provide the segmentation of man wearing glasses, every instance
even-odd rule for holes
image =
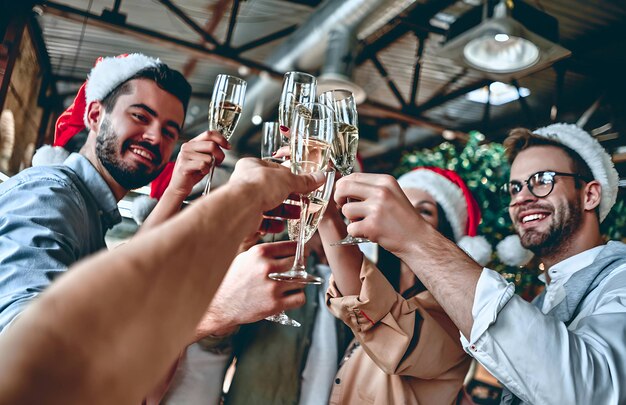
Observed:
[[[599,227],[616,200],[618,176],[609,156],[595,139],[574,125],[555,124],[532,132],[524,129],[513,130],[505,142],[512,166],[509,182],[503,187],[507,194],[509,212],[522,246],[534,252],[545,265],[546,290],[530,304],[514,294],[514,286],[490,269],[482,268],[456,247],[414,215],[408,215],[412,208],[393,179],[377,175],[349,176],[339,181],[335,198],[349,219],[363,219],[351,224],[348,230],[352,235],[367,237],[395,254],[409,266],[435,297],[460,330],[462,343],[468,353],[474,357],[506,387],[501,402],[507,404],[611,404],[626,403],[626,341],[626,245],[619,242],[604,243]],[[355,198],[361,202],[347,203],[347,197]]]

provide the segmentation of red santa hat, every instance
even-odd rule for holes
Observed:
[[[99,57],[91,71],[86,82],[80,88],[72,104],[61,114],[56,123],[53,147],[64,147],[70,139],[88,126],[87,114],[89,105],[95,101],[101,101],[119,86],[144,69],[155,67],[163,64],[159,59],[136,53],[131,54],[124,54],[113,57]],[[151,197],[159,199],[171,178],[173,165],[171,161],[152,184]],[[39,156],[40,162],[44,162],[47,158]]]
[[[492,250],[491,246],[483,236],[477,236],[477,230],[481,217],[480,209],[478,204],[464,182],[455,171],[434,167],[418,167],[402,176],[397,180],[402,189],[416,188],[428,192],[441,207],[453,231],[455,242],[469,255],[481,265],[487,264],[491,257]]]

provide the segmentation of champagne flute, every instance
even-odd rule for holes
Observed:
[[[245,95],[247,83],[240,78],[223,74],[217,76],[214,86],[208,114],[209,130],[214,131],[219,131],[229,141],[238,123],[242,111]],[[211,165],[206,186],[203,195],[207,195],[210,191],[211,183],[215,166],[214,160]]]
[[[282,146],[288,146],[288,141],[280,132],[278,122],[264,122],[262,130],[261,159],[278,163],[284,162],[286,158],[275,158],[274,155]]]
[[[263,160],[281,163],[286,159],[283,158],[274,158],[274,154],[287,142],[279,131],[279,122],[266,122],[263,124],[262,133],[261,156]],[[269,321],[278,323],[284,325],[296,327],[300,327],[301,324],[287,315],[284,310],[282,312],[264,318]],[[272,242],[274,242],[274,234],[272,234]]]
[[[307,242],[317,230],[317,226],[322,218],[332,194],[335,177],[335,170],[327,166],[325,173],[325,181],[323,185],[312,193],[310,200],[309,208],[305,226],[305,238],[303,243]],[[298,327],[302,326],[299,322],[291,318],[283,310],[280,313],[266,317],[266,320],[279,323],[283,325]],[[296,241],[300,233],[301,219],[290,219],[288,222],[288,228],[289,240]],[[298,202],[291,202],[296,204]]]
[[[334,112],[335,128],[335,137],[332,144],[331,153],[331,159],[334,165],[343,177],[352,173],[358,149],[358,117],[355,101],[353,95],[349,90],[339,90],[332,90],[322,93],[319,98],[320,102],[332,108]],[[349,233],[345,238],[332,244],[333,246],[338,245],[351,245],[370,242],[368,239],[352,237]]]
[[[293,117],[296,106],[302,103],[310,103],[315,101],[317,82],[316,78],[310,74],[294,71],[285,73],[279,106],[279,124],[291,129]]]
[[[312,173],[326,168],[328,163],[330,148],[334,136],[333,111],[328,107],[319,103],[305,103],[297,106],[294,114],[290,138],[291,160],[291,169],[294,174]],[[300,226],[300,230],[297,240],[297,246],[294,264],[289,271],[282,273],[272,273],[268,276],[275,280],[311,284],[320,284],[324,281],[319,277],[307,274],[303,253],[306,226]],[[301,207],[300,224],[306,224],[309,203],[314,193],[300,195]]]

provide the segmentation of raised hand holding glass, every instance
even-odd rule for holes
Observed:
[[[218,131],[229,141],[238,123],[243,107],[247,83],[240,78],[228,75],[221,74],[217,76],[213,89],[212,97],[210,102],[208,116],[209,126],[209,130],[214,131]],[[208,175],[208,180],[203,195],[209,194],[215,165],[213,162]]]
[[[320,102],[333,109],[335,122],[335,137],[332,145],[331,158],[334,165],[340,173],[344,176],[351,174],[356,160],[359,136],[358,131],[358,117],[355,100],[353,95],[350,91],[338,89],[325,92],[320,95]],[[345,238],[332,244],[333,245],[351,245],[371,242],[367,239],[354,237],[348,234]]]
[[[291,169],[294,174],[304,174],[326,169],[330,153],[330,146],[334,137],[334,123],[332,110],[326,106],[318,103],[307,103],[296,106],[290,137],[291,161]],[[294,264],[290,271],[282,273],[272,273],[269,277],[275,280],[305,283],[321,284],[323,280],[307,273],[303,254],[306,226],[301,226],[297,241],[298,243]],[[314,192],[307,195],[301,195],[301,209],[300,224],[306,224],[309,204]]]

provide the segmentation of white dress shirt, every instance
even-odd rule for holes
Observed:
[[[565,298],[564,283],[576,272],[591,264],[605,246],[600,246],[571,257],[553,266],[549,271],[551,282],[548,286],[542,311],[514,294],[514,286],[494,271],[484,268],[478,282],[472,311],[474,322],[469,340],[461,334],[461,342],[466,351],[475,358],[505,386],[526,404],[626,404],[626,265],[621,265],[610,274],[582,301],[581,310],[569,325],[545,314]]]

